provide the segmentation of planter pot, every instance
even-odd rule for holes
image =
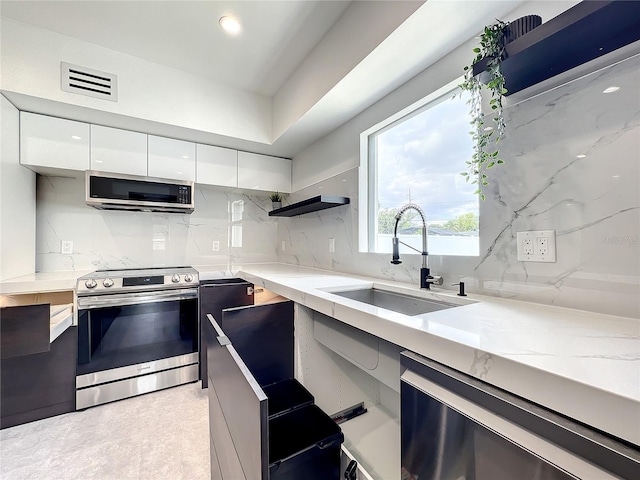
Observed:
[[[272,202],[272,209],[274,210],[278,209],[282,207],[282,202]]]
[[[504,43],[505,45],[536,28],[542,24],[542,18],[538,15],[528,15],[519,18],[509,23],[509,24],[504,31]]]
[[[520,37],[539,26],[542,24],[542,18],[538,15],[527,15],[519,18],[509,23],[509,25],[504,29],[502,41],[505,46],[514,40]],[[489,75],[485,72],[488,62],[495,57],[485,57],[473,65],[473,74],[478,75],[481,82],[486,84],[490,79]],[[506,50],[501,61],[504,61],[508,56]]]

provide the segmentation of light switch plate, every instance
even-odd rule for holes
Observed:
[[[220,250],[220,243],[218,240],[214,240],[213,242],[212,240],[212,251],[217,252]]]
[[[542,231],[529,231],[517,232],[517,261],[543,262],[556,262],[556,253],[555,230],[544,230]]]
[[[333,238],[329,238],[329,251],[330,253],[334,253],[335,251],[335,238],[331,237]]]

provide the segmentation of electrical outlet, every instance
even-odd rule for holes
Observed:
[[[281,250],[284,251],[286,250],[286,246],[285,241],[282,241],[281,244]]]
[[[329,251],[330,253],[334,253],[335,251],[335,238],[329,238]]]
[[[65,255],[69,255],[73,254],[73,241],[67,240],[62,240],[61,243],[61,254]]]
[[[518,261],[547,262],[556,262],[555,230],[546,230],[544,231],[531,231],[517,232],[517,257]]]
[[[220,250],[220,242],[216,240],[215,239],[212,243],[212,251],[217,252]]]
[[[538,256],[543,257],[549,256],[548,255],[548,241],[547,237],[546,237],[541,236],[537,237],[537,242],[535,252]]]

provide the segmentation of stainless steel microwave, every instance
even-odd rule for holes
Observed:
[[[93,171],[86,171],[86,203],[98,209],[141,211],[188,214],[194,212],[194,182],[188,181],[161,179],[157,178],[99,172]]]

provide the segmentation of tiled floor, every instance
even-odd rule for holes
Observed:
[[[206,391],[201,390],[199,382],[116,402],[7,429],[0,431],[0,477],[4,480],[28,479],[75,480],[124,480],[135,479],[146,480],[209,479],[209,455],[208,405]]]

